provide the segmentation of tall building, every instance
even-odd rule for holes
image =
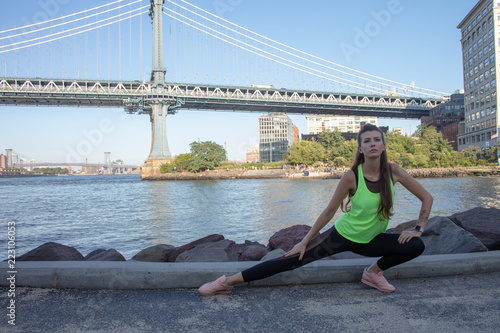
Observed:
[[[451,95],[448,101],[440,104],[432,109],[429,117],[422,117],[421,122],[422,124],[426,124],[430,126],[434,126],[438,132],[442,133],[444,139],[448,140],[448,141],[454,150],[458,150],[458,142],[457,138],[459,129],[459,123],[464,120],[464,94],[457,91]]]
[[[259,162],[260,155],[259,154],[259,145],[254,145],[256,146],[252,146],[247,150],[246,157],[246,161],[249,162]]]
[[[499,115],[497,109],[500,96],[496,82],[497,72],[497,64],[500,60],[500,32],[498,28],[500,9],[494,0],[480,0],[471,10],[457,27],[461,32],[461,40],[463,56],[465,119],[459,126],[458,141],[458,151],[472,145],[487,149],[498,142],[498,133]]]
[[[378,117],[348,116],[333,116],[315,115],[313,116],[306,116],[307,122],[307,134],[317,134],[323,132],[327,130],[331,131],[335,131],[337,128],[340,132],[347,133],[358,133],[360,129],[361,123],[370,123],[378,126]]]
[[[7,159],[6,155],[0,154],[0,171],[5,170],[7,167]]]
[[[259,117],[259,148],[260,162],[276,162],[281,161],[283,154],[288,154],[288,148],[290,148],[293,142],[293,125],[291,119],[285,114],[272,114]]]
[[[293,125],[292,126],[293,140],[292,138],[293,143],[298,142],[299,140],[299,130],[297,126]]]
[[[12,149],[5,149],[6,153],[7,164],[7,168],[11,168],[13,167],[12,162]]]

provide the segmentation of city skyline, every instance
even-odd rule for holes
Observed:
[[[192,0],[193,4],[247,28],[307,52],[365,72],[403,82],[414,82],[420,86],[450,93],[463,88],[460,32],[456,27],[478,1],[443,1],[438,3],[429,1],[373,1],[360,8],[354,4],[319,1],[312,6],[299,1],[277,1],[270,3],[259,1],[223,1],[209,2]],[[101,161],[105,151],[111,151],[116,159],[121,159],[130,164],[142,164],[148,155],[151,141],[151,129],[149,117],[144,115],[128,115],[121,109],[109,109],[0,106],[0,118],[4,128],[0,132],[0,145],[35,159],[48,161]],[[171,154],[176,155],[189,152],[189,143],[199,140],[216,142],[227,147],[229,160],[244,160],[247,149],[258,143],[258,117],[268,113],[207,112],[181,109],[178,114],[167,117],[167,133]],[[42,7],[25,8],[19,3],[5,4],[0,31],[23,25],[34,18],[37,12],[43,11]],[[105,3],[101,0],[82,3],[52,0],[59,5],[56,17]],[[402,127],[405,133],[414,132],[420,121],[379,118],[379,126]],[[306,115],[289,115],[302,134],[307,132]],[[378,32],[361,43],[360,32],[378,24]],[[392,8],[390,17],[382,15]],[[169,54],[166,49],[165,56],[167,63]],[[197,82],[195,76],[189,82]]]

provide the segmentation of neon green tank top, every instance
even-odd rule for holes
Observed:
[[[380,200],[380,193],[373,193],[368,190],[364,178],[361,165],[358,165],[358,185],[355,194],[350,198],[351,202],[351,210],[345,213],[336,221],[334,225],[337,231],[345,238],[354,242],[361,243],[368,243],[376,236],[381,233],[385,233],[389,220],[380,220],[377,216],[377,212]],[[390,183],[392,198],[395,194],[394,186],[391,179]]]

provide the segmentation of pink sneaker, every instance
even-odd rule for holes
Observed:
[[[201,286],[198,290],[202,296],[211,296],[217,294],[229,294],[233,288],[233,286],[230,286],[226,284],[225,285],[226,277],[225,275],[219,278],[215,281],[209,282]]]
[[[367,285],[377,289],[384,292],[392,292],[396,290],[396,288],[390,284],[388,282],[383,275],[383,272],[381,271],[378,273],[371,273],[367,272],[367,270],[365,267],[362,278],[361,282]]]

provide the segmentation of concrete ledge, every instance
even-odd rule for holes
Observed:
[[[224,274],[233,274],[252,266],[259,262],[199,263],[162,263],[140,262],[75,261],[55,262],[41,261],[37,262],[16,262],[15,273],[9,273],[7,262],[0,262],[0,286],[8,287],[11,283],[6,279],[15,274],[16,287],[94,289],[156,289],[179,288],[195,288]],[[500,271],[500,251],[461,254],[423,256],[388,270],[384,275],[389,279],[432,277],[469,274]],[[269,278],[249,283],[246,285],[263,286],[355,282],[360,280],[363,269],[374,262],[373,258],[345,260],[320,260],[309,264],[299,269],[278,274]]]

